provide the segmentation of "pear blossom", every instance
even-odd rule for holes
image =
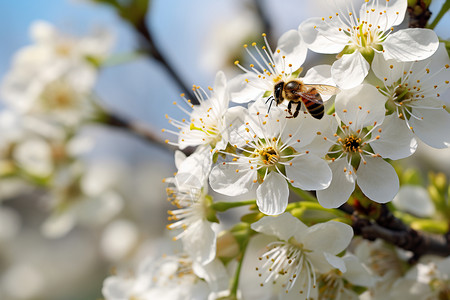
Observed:
[[[346,266],[343,259],[335,255],[346,249],[353,236],[353,230],[349,225],[334,221],[318,224],[308,227],[289,213],[284,213],[276,217],[266,216],[251,225],[252,229],[263,234],[276,237],[278,240],[267,245],[265,252],[260,254],[259,260],[260,264],[256,269],[261,281],[261,286],[269,286],[281,283],[282,289],[278,293],[293,293],[294,297],[299,297],[303,295],[306,299],[310,299],[311,292],[315,292],[317,285],[317,274],[323,274],[335,269],[346,272]]]
[[[280,37],[277,49],[273,54],[267,41],[266,35],[264,33],[265,46],[260,50],[255,42],[251,44],[255,50],[253,54],[248,45],[243,45],[253,62],[247,69],[237,61],[234,63],[246,74],[238,75],[229,82],[232,102],[245,103],[264,97],[269,104],[268,110],[270,109],[275,96],[274,93],[275,86],[281,82],[287,82],[293,79],[296,79],[305,84],[315,84],[336,85],[331,78],[331,66],[327,65],[320,65],[310,68],[302,78],[297,78],[302,70],[301,66],[305,61],[307,50],[306,46],[298,32],[294,30],[290,30]],[[322,99],[327,100],[332,96],[323,94]],[[285,104],[281,105],[286,109]]]
[[[376,76],[384,83],[379,87],[379,91],[385,96],[387,109],[393,114],[399,118],[397,126],[404,132],[400,135],[405,135],[408,130],[413,132],[416,136],[429,146],[436,148],[446,148],[450,147],[450,133],[448,129],[450,126],[450,115],[445,109],[445,101],[442,97],[450,86],[450,60],[447,53],[445,45],[441,43],[435,54],[425,60],[410,62],[398,62],[392,59],[386,61],[381,54],[376,54],[372,64],[372,68]]]
[[[374,287],[371,287],[365,294],[369,297],[363,299],[386,299],[386,295],[390,293],[395,282],[404,275],[405,269],[405,265],[410,257],[410,253],[403,252],[379,239],[375,240],[377,241],[372,242],[365,240],[354,240],[355,244],[354,253],[364,265],[370,269],[376,281]]]
[[[338,53],[338,60],[332,64],[332,75],[334,80],[340,88],[348,89],[359,85],[367,75],[370,68],[370,63],[375,52],[381,52],[386,59],[394,59],[398,61],[408,61],[421,60],[429,57],[435,52],[439,44],[437,35],[431,29],[411,28],[394,31],[394,27],[402,23],[407,7],[407,0],[369,0],[364,2],[358,12],[352,2],[345,8],[341,8],[333,15],[321,18],[311,18],[303,22],[299,27],[299,31],[310,50],[320,53]]]
[[[319,283],[319,299],[351,299],[355,300],[359,299],[359,295],[351,288],[355,286],[368,287],[373,287],[375,284],[375,278],[369,269],[364,264],[363,265],[355,255],[347,253],[342,258],[346,267],[346,271],[342,272],[336,269],[320,275],[318,279]]]
[[[323,133],[323,143],[329,142],[329,150],[326,156],[329,160],[333,176],[331,184],[328,188],[317,191],[318,202],[326,208],[337,208],[347,201],[355,188],[356,183],[367,197],[378,203],[386,203],[393,199],[399,188],[399,180],[393,167],[382,159],[386,157],[396,159],[409,156],[416,150],[417,143],[411,135],[405,135],[399,138],[396,133],[397,127],[390,125],[392,121],[389,117],[385,117],[385,111],[383,98],[376,88],[370,85],[364,84],[358,87],[344,91],[337,95],[335,103],[337,123],[333,126],[338,130]],[[377,143],[382,135],[387,135],[390,143]]]
[[[169,178],[165,181],[171,184],[167,187],[168,200],[178,208],[169,211],[170,216],[168,220],[175,221],[166,227],[171,230],[177,230],[182,229],[182,232],[175,236],[174,240],[182,240],[185,251],[190,255],[194,261],[204,265],[210,262],[215,258],[216,252],[216,233],[212,227],[212,223],[208,220],[209,206],[212,202],[212,197],[207,194],[207,184],[200,188],[194,175],[190,174],[188,176],[182,177],[182,181],[177,180],[181,177]]]
[[[175,300],[184,300],[207,299],[209,295],[219,291],[225,290],[228,283],[228,275],[223,265],[219,260],[215,260],[204,266],[195,263],[186,255],[181,254],[176,256],[167,256],[160,259],[149,258],[143,261],[138,267],[136,274],[133,276],[113,276],[106,278],[103,284],[102,292],[106,300],[127,300],[131,299],[144,300],[160,299]]]
[[[167,116],[170,124],[177,128],[178,131],[164,129],[163,132],[171,133],[178,136],[178,140],[176,143],[167,141],[170,144],[177,145],[180,149],[184,149],[189,146],[209,146],[213,149],[216,148],[221,149],[225,148],[228,139],[227,134],[227,129],[231,123],[237,120],[243,109],[242,107],[237,107],[229,108],[229,95],[226,78],[223,72],[219,71],[216,76],[214,87],[210,88],[211,94],[209,95],[200,86],[194,86],[193,91],[200,105],[193,105],[182,93],[182,98],[192,109],[191,113],[176,103],[181,110],[187,114],[189,118],[179,121]]]
[[[1,88],[2,97],[9,106],[21,113],[36,115],[43,119],[69,126],[77,125],[87,114],[92,112],[93,108],[90,104],[90,94],[95,83],[98,71],[94,61],[100,62],[107,54],[112,44],[112,36],[106,31],[98,31],[94,35],[81,38],[77,38],[61,33],[49,23],[42,21],[32,24],[31,31],[35,44],[25,47],[16,54],[11,70],[4,78]]]
[[[321,159],[308,150],[307,146],[317,134],[318,129],[322,123],[308,115],[304,114],[294,119],[286,119],[282,108],[274,107],[270,114],[265,114],[266,110],[265,104],[261,101],[257,101],[250,106],[248,111],[244,117],[244,124],[231,132],[230,144],[235,147],[236,153],[220,152],[233,160],[219,163],[212,169],[209,178],[212,189],[220,193],[231,196],[241,195],[256,188],[257,204],[261,212],[270,215],[276,215],[284,212],[288,202],[289,189],[288,182],[295,187],[307,190],[317,190],[326,188],[331,180],[331,172],[325,161]]]
[[[450,257],[445,258],[435,257],[424,257],[418,264],[414,266],[406,273],[404,277],[396,281],[392,289],[390,296],[393,298],[402,300],[413,299],[447,299],[450,295]]]

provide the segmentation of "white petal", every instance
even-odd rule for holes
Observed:
[[[44,236],[48,238],[58,238],[63,236],[69,232],[75,225],[76,221],[72,211],[69,211],[58,214],[55,214],[51,216],[43,223],[41,227],[41,231]]]
[[[216,234],[211,227],[211,223],[203,220],[199,220],[194,223],[189,225],[187,229],[184,232],[182,240],[185,251],[196,261],[201,264],[204,265],[210,262],[215,258],[216,250]]]
[[[355,255],[347,253],[343,258],[346,265],[347,271],[342,276],[351,283],[355,285],[367,287],[371,287],[375,285],[375,278],[370,272],[368,268],[360,262],[358,258]]]
[[[322,125],[323,125],[322,121],[314,118],[308,114],[300,114],[298,117],[289,119],[284,117],[284,114],[280,119],[280,123],[284,123],[286,124],[282,132],[281,139],[284,143],[288,144],[298,150],[308,145],[317,135],[317,133]],[[282,126],[282,124],[279,125]]]
[[[320,223],[312,226],[307,229],[307,233],[304,236],[302,241],[297,241],[304,244],[305,248],[313,251],[317,251],[326,252],[335,255],[341,252],[346,249],[350,242],[353,236],[353,231],[352,227],[348,225],[341,222],[333,221],[329,221],[325,223]]]
[[[182,151],[176,150],[174,158],[175,162],[175,165],[177,169],[181,166],[181,164],[186,158],[186,156]]]
[[[368,73],[370,66],[366,59],[362,56],[360,52],[356,51],[351,54],[345,54],[339,59],[333,63],[331,71],[334,80],[338,86],[344,89],[349,89],[357,86],[363,82]]]
[[[211,149],[209,145],[207,145],[202,147],[198,147],[195,152],[185,159],[183,161],[180,165],[177,173],[175,177],[177,185],[188,184],[193,187],[197,187],[199,188],[203,187],[209,175],[212,164]]]
[[[285,71],[287,65],[292,64],[292,70],[297,70],[304,63],[308,49],[297,30],[289,30],[280,37],[278,41],[277,50],[281,51],[274,54],[274,59],[276,67],[279,72]]]
[[[347,271],[346,266],[344,260],[340,257],[333,255],[330,254],[326,252],[324,252],[324,256],[328,263],[331,265],[335,268],[344,273]]]
[[[417,141],[414,137],[414,135],[403,120],[397,117],[396,114],[392,114],[387,116],[381,126],[380,125],[381,132],[373,131],[372,137],[377,135],[381,138],[370,143],[370,145],[373,149],[375,153],[379,154],[384,158],[389,158],[395,160],[407,157],[413,154],[417,148]]]
[[[199,277],[204,279],[208,284],[212,291],[220,291],[227,288],[229,279],[229,277],[226,269],[222,262],[218,259],[216,259],[205,265],[200,265],[193,263],[193,269],[194,273]]]
[[[356,178],[354,173],[350,173],[353,169],[353,167],[347,163],[346,159],[339,159],[329,164],[332,171],[332,180],[330,185],[327,189],[321,190],[316,192],[318,201],[323,207],[328,208],[336,208],[340,206],[346,202],[349,198],[354,190],[355,186],[355,182]],[[344,169],[346,170],[344,173]]]
[[[257,196],[257,204],[260,211],[265,214],[270,215],[276,215],[280,214],[284,212],[288,203],[289,190],[288,185],[285,178],[281,175],[276,172],[270,172],[266,177],[263,183],[258,187],[256,192]]]
[[[291,215],[291,214],[287,212],[282,214],[275,217],[270,216],[266,216],[251,225],[251,228],[256,231],[268,235],[275,236],[282,240],[287,241],[296,233],[305,231],[308,227],[299,220]]]
[[[371,66],[374,73],[379,79],[383,81],[386,86],[390,86],[397,82],[401,78],[405,75],[403,74],[404,70],[409,70],[411,63],[399,62],[393,59],[386,60],[382,53],[375,52],[373,61]]]
[[[225,111],[228,106],[228,101],[223,101],[228,99],[226,96],[227,90],[226,92],[227,82],[226,77],[224,73],[222,71],[218,71],[216,75],[214,85],[214,89],[213,87],[214,94],[220,101],[223,107],[220,111]]]
[[[429,29],[415,28],[410,28],[401,30],[390,35],[388,37],[383,43],[384,55],[386,59],[395,59],[399,61],[410,61],[426,59],[435,53],[439,45],[439,40],[435,32]]]
[[[245,73],[247,74],[242,74],[235,77],[228,82],[228,87],[231,97],[231,101],[237,103],[247,103],[254,100],[261,98],[266,90],[258,87],[259,82],[259,78],[253,73]]]
[[[393,204],[399,209],[417,216],[420,217],[431,217],[435,212],[435,208],[432,202],[428,193],[423,187],[419,186],[407,185],[403,185],[400,189],[398,193],[393,200]]]
[[[360,10],[361,21],[365,21],[371,24],[376,24],[376,26],[380,26],[380,30],[385,31],[389,29],[393,26],[401,24],[404,18],[406,12],[407,6],[407,0],[392,0],[388,1],[373,2],[367,2],[363,4]]]
[[[441,149],[450,147],[450,114],[444,109],[421,109],[415,108],[412,113],[423,118],[422,120],[418,120],[414,118],[410,118],[410,124],[413,129],[414,133],[424,142],[428,145],[435,148]]]
[[[312,154],[307,154],[300,157],[298,157],[292,160],[292,165],[286,165],[286,174],[289,179],[292,185],[301,189],[306,190],[321,190],[326,188],[330,185],[332,173],[327,163],[323,160]]]
[[[253,182],[257,177],[257,173],[253,170],[235,172],[240,166],[233,165],[228,163],[224,165],[220,163],[212,169],[209,179],[211,187],[214,191],[227,195],[232,196],[240,195],[250,191],[255,184]]]
[[[365,195],[372,200],[379,203],[385,203],[391,201],[397,193],[399,189],[399,182],[397,174],[392,166],[379,157],[371,157],[365,156],[366,164],[361,161],[357,173],[357,183]]]
[[[337,116],[354,131],[356,131],[367,126],[372,126],[375,122],[380,125],[383,121],[385,116],[385,98],[374,86],[367,84],[363,84],[349,90],[343,90],[336,96],[335,107]]]
[[[339,31],[340,24],[335,22],[335,20],[331,21],[333,22],[324,21],[320,18],[310,18],[300,24],[299,31],[308,47],[311,50],[318,53],[339,53],[345,46],[350,38],[342,31]]]

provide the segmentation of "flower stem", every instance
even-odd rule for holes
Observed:
[[[246,250],[251,234],[252,230],[251,231],[250,226],[247,230],[247,237],[241,245],[241,251],[240,256],[238,259],[238,263],[234,277],[231,283],[230,292],[230,296],[235,298],[236,300],[237,298],[237,292],[239,284],[240,273],[242,268],[243,261]]]
[[[450,8],[450,0],[447,0],[442,6],[439,12],[436,17],[431,24],[426,27],[433,30],[437,25],[441,19],[446,13]]]
[[[317,201],[316,197],[312,195],[312,194],[306,191],[304,191],[298,188],[296,188],[289,184],[290,189],[296,193],[299,196],[303,199],[307,201],[316,202],[318,202]]]
[[[256,200],[246,200],[248,201],[229,202],[216,202],[211,205],[211,208],[215,210],[215,211],[224,212],[228,210],[229,209],[242,206],[250,205],[254,205],[256,204]]]

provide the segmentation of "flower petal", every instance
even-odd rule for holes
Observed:
[[[329,221],[325,223],[320,223],[312,226],[308,228],[306,233],[301,241],[296,241],[303,243],[306,249],[314,251],[326,252],[330,254],[336,255],[346,249],[353,237],[353,231],[352,227],[348,225],[341,222],[333,221]]]
[[[291,179],[291,184],[296,187],[305,190],[322,190],[328,187],[331,181],[332,173],[327,163],[323,160],[312,154],[308,154],[295,158],[290,161],[293,165],[286,165],[286,174],[290,181]]]
[[[215,257],[216,253],[216,234],[211,227],[211,223],[203,220],[199,220],[194,223],[189,225],[184,232],[182,240],[184,249],[194,260],[203,265],[207,264],[212,261]]]
[[[353,166],[349,165],[346,159],[339,159],[329,164],[332,172],[332,180],[330,185],[328,188],[316,192],[318,201],[323,207],[328,208],[336,208],[340,206],[346,202],[349,198],[355,188],[355,183],[356,177],[353,172],[350,174],[349,170],[353,170]]]
[[[383,44],[384,53],[385,59],[394,59],[398,61],[410,61],[426,59],[435,53],[439,45],[439,40],[436,34],[433,30],[420,28],[407,28],[409,29],[404,29],[389,35]]]
[[[305,84],[320,84],[327,85],[336,86],[336,84],[332,78],[331,73],[331,65],[318,65],[309,69],[305,75],[302,79]],[[325,101],[332,97],[332,95],[321,95],[323,101]]]
[[[415,108],[412,113],[419,116],[424,119],[418,120],[412,117],[410,120],[410,125],[413,129],[414,133],[424,142],[428,145],[435,148],[441,149],[450,147],[450,114],[444,109],[423,109]]]
[[[242,74],[235,77],[231,79],[228,83],[228,87],[231,97],[231,101],[237,103],[247,103],[253,100],[258,99],[262,97],[265,91],[259,87],[258,83],[260,82],[259,78],[253,73],[245,73],[247,74]]]
[[[333,79],[339,87],[345,89],[349,89],[357,86],[363,82],[368,73],[370,66],[366,59],[362,56],[360,52],[356,51],[351,54],[345,54],[339,59],[333,63],[332,67],[331,72]]]
[[[385,203],[391,201],[397,193],[399,189],[399,180],[394,168],[380,157],[372,157],[364,156],[366,163],[365,165],[362,160],[357,171],[357,183],[365,195],[372,200],[379,203]]]
[[[308,49],[302,38],[297,30],[289,30],[280,37],[278,41],[277,48],[280,52],[276,52],[274,55],[275,66],[279,73],[285,71],[287,65],[292,65],[291,69],[296,70],[301,67],[305,60],[307,53]]]
[[[384,81],[385,86],[391,86],[404,76],[403,74],[404,70],[409,70],[411,63],[399,62],[393,59],[386,60],[382,53],[374,52],[374,58],[372,62],[372,69],[374,73],[379,79]]]
[[[393,204],[399,209],[401,210],[423,218],[430,217],[435,213],[435,209],[434,205],[427,192],[424,188],[420,186],[406,185],[402,185],[398,193],[393,200]]]
[[[399,119],[395,114],[388,115],[380,127],[381,131],[378,135],[380,138],[370,143],[370,145],[373,149],[375,153],[380,154],[384,158],[389,158],[395,160],[407,157],[413,154],[416,150],[418,145],[413,133],[411,131],[407,126],[404,120]],[[371,136],[375,135],[373,132]]]
[[[257,204],[260,211],[265,214],[270,215],[276,215],[280,214],[284,212],[288,203],[289,190],[288,185],[284,177],[276,172],[270,172],[266,177],[263,183],[258,187],[256,192],[257,196]]]
[[[352,254],[347,253],[343,258],[346,265],[347,271],[342,276],[351,283],[355,285],[367,287],[371,287],[375,285],[375,277],[370,272],[368,268],[363,264],[359,260],[356,256]]]
[[[337,22],[337,19],[333,19],[329,22],[325,21],[320,18],[310,18],[301,23],[299,27],[299,31],[308,47],[311,50],[318,53],[328,53],[328,54],[341,52],[347,43],[349,38],[343,31],[339,31],[340,23]]]
[[[355,132],[367,126],[373,126],[375,122],[380,125],[383,121],[385,116],[385,98],[374,86],[367,84],[363,84],[349,90],[343,90],[336,96],[335,107],[337,116]]]
[[[266,216],[251,225],[251,228],[256,231],[268,235],[275,236],[282,240],[287,241],[297,232],[304,232],[308,227],[299,220],[291,215],[291,214],[287,212],[282,214],[275,217],[270,216]]]
[[[226,163],[227,164],[219,164],[214,167],[211,172],[209,179],[210,184],[212,189],[217,192],[230,196],[234,196],[243,194],[248,192],[252,189],[254,185],[253,180],[256,180],[257,176],[256,171],[252,170],[248,167],[247,170],[241,170],[238,172],[235,171],[242,166],[238,166]]]

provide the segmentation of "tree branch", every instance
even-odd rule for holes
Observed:
[[[432,13],[429,9],[427,4],[422,0],[417,0],[415,4],[413,5],[409,5],[407,9],[410,18],[409,21],[409,28],[425,28],[429,19],[430,19]]]
[[[431,235],[420,232],[408,227],[399,219],[394,216],[389,210],[386,205],[382,205],[379,217],[375,220],[371,220],[360,215],[357,211],[353,211],[352,217],[355,234],[360,235],[364,238],[372,241],[380,238],[400,248],[413,252],[413,256],[410,260],[410,264],[416,262],[423,254],[432,254],[445,257],[450,255],[450,248],[449,239],[445,236]]]

